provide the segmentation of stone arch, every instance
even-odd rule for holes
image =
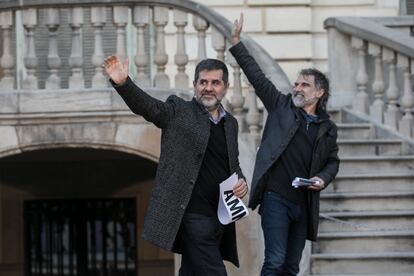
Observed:
[[[160,151],[160,142],[161,130],[146,122],[136,123],[132,123],[127,121],[121,122],[110,122],[72,122],[56,124],[41,124],[9,126],[0,127],[0,132],[4,133],[5,138],[0,143],[0,158],[25,152],[44,149],[66,148],[87,148],[113,150],[140,156],[155,162],[158,162]]]

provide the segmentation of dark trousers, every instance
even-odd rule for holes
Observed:
[[[223,232],[223,227],[216,217],[210,217],[199,214],[187,213],[184,216],[181,227],[181,232],[183,244],[183,251],[180,271],[178,276],[226,276],[227,274],[219,248]]]
[[[307,217],[305,207],[294,203],[273,192],[265,192],[260,208],[265,245],[265,258],[261,273],[261,276],[290,276],[297,275],[299,271],[299,265],[306,239],[307,231]]]

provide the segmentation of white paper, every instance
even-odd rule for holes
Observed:
[[[218,213],[218,217],[221,224],[225,225],[240,219],[249,215],[249,211],[241,199],[234,195],[233,191],[233,187],[235,186],[238,181],[238,176],[235,172],[234,174],[220,184],[220,195],[217,213]]]

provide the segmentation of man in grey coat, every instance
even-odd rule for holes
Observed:
[[[235,229],[234,223],[224,226],[217,219],[217,209],[219,197],[219,184],[235,172],[238,174],[239,180],[233,189],[234,195],[241,198],[246,195],[248,189],[239,165],[238,154],[238,128],[236,119],[225,111],[220,103],[228,90],[228,70],[223,62],[213,59],[203,60],[197,65],[193,84],[195,96],[191,101],[186,101],[174,95],[170,96],[164,103],[150,96],[132,82],[128,75],[128,60],[121,62],[117,56],[109,56],[104,63],[105,72],[109,75],[111,83],[132,111],[162,129],[160,158],[149,205],[144,224],[143,238],[162,248],[183,254],[179,276],[196,276],[227,275],[222,259],[228,260],[238,266]]]
[[[315,240],[317,236],[319,213],[319,192],[327,186],[336,176],[339,166],[337,138],[337,126],[330,120],[326,110],[326,106],[329,95],[329,82],[323,73],[315,69],[302,69],[294,85],[292,93],[282,94],[264,74],[256,62],[239,39],[242,28],[243,16],[240,20],[236,20],[232,35],[233,45],[230,50],[252,85],[268,112],[268,116],[263,133],[261,144],[257,153],[250,194],[249,207],[254,209],[259,205],[265,244],[265,258],[261,273],[262,276],[287,276],[296,275],[299,271],[299,264],[306,239]],[[307,187],[292,187],[292,181],[297,177],[311,179],[312,184]]]

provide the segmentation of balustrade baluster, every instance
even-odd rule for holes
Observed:
[[[188,90],[189,86],[189,78],[185,71],[188,60],[188,56],[186,52],[185,37],[185,31],[184,29],[188,23],[188,13],[178,10],[174,10],[174,24],[177,28],[177,51],[175,55],[175,62],[177,66],[177,73],[175,77],[175,87],[178,88]]]
[[[168,61],[168,56],[165,50],[165,27],[168,22],[169,13],[169,9],[164,7],[154,7],[154,23],[156,27],[156,35],[157,39],[156,46],[155,56],[154,60],[157,66],[157,71],[155,76],[154,83],[155,87],[162,88],[169,88],[170,84],[168,75],[165,72],[165,68]]]
[[[413,90],[411,80],[411,68],[409,63],[413,61],[406,56],[398,55],[397,60],[397,66],[403,70],[404,85],[403,94],[401,98],[401,105],[404,109],[404,113],[403,117],[399,121],[399,132],[409,137],[413,137],[413,131],[412,129],[414,125],[414,121],[413,112],[414,101]]]
[[[366,64],[365,60],[366,56],[366,45],[364,41],[356,37],[352,37],[351,44],[353,48],[357,49],[358,59],[358,66],[356,80],[357,85],[358,89],[358,92],[354,99],[353,104],[353,109],[358,112],[367,113],[368,109],[368,96],[367,92],[368,76],[366,69]]]
[[[38,60],[36,56],[34,40],[34,30],[37,25],[37,9],[26,9],[22,11],[22,19],[23,25],[26,31],[26,53],[24,59],[24,63],[26,68],[27,74],[23,81],[23,86],[22,84],[23,89],[38,89],[38,80],[36,76],[35,77],[36,69],[38,64]]]
[[[206,32],[209,26],[209,23],[200,17],[199,17],[195,15],[193,17],[193,23],[194,27],[197,31],[198,41],[198,48],[197,63],[204,59],[206,59],[207,56],[206,51]]]
[[[241,71],[239,66],[232,55],[227,55],[228,60],[227,61],[233,69],[233,78],[234,82],[233,87],[233,93],[230,99],[230,104],[232,108],[234,117],[237,119],[239,127],[239,132],[244,132],[245,128],[244,116],[243,111],[244,102],[245,100],[242,94],[241,75]]]
[[[384,89],[385,87],[383,79],[384,78],[383,73],[382,54],[382,50],[380,46],[370,43],[368,47],[368,53],[374,56],[375,62],[375,73],[374,80],[372,85],[372,89],[374,93],[375,99],[373,103],[369,109],[370,117],[375,121],[379,123],[383,123],[383,115],[385,110],[383,98],[384,94]]]
[[[15,79],[13,75],[13,69],[15,64],[14,57],[11,51],[11,32],[13,24],[13,15],[12,11],[5,11],[0,13],[0,24],[3,31],[3,54],[0,59],[0,67],[3,69],[4,75],[0,81],[0,88],[5,89],[13,89]]]
[[[134,81],[142,87],[150,87],[150,81],[149,77],[145,72],[145,70],[148,65],[148,59],[147,55],[145,51],[145,41],[144,32],[146,27],[149,23],[149,7],[143,6],[135,6],[134,11],[133,22],[137,29],[137,45],[135,59],[135,64],[137,68],[137,75]]]
[[[255,91],[255,90],[251,84],[246,80],[247,85],[248,83],[248,111],[246,115],[246,122],[248,126],[250,137],[256,148],[259,144],[260,140],[260,124],[261,118],[259,111],[258,112],[257,97]]]
[[[47,9],[47,14],[46,25],[49,31],[49,42],[47,62],[49,69],[50,74],[45,84],[46,89],[57,89],[61,87],[60,82],[60,78],[58,74],[58,71],[61,65],[61,60],[58,54],[57,33],[58,27],[59,29],[60,21],[59,10],[51,8],[52,9]]]
[[[225,55],[224,55],[226,47],[226,41],[224,35],[219,32],[215,27],[212,27],[212,45],[215,50],[216,50],[217,54],[217,59],[224,61],[224,59]]]
[[[107,87],[107,79],[103,73],[102,65],[104,61],[105,56],[103,50],[103,44],[102,31],[107,19],[106,12],[106,7],[91,7],[91,24],[94,29],[94,52],[92,58],[92,63],[95,67],[95,73],[92,79],[92,88]]]
[[[117,38],[116,49],[116,53],[121,60],[123,61],[125,60],[127,56],[126,51],[126,26],[128,22],[128,7],[120,6],[115,6],[113,9],[113,20],[116,27]]]
[[[77,7],[72,9],[70,15],[70,26],[72,29],[72,47],[71,54],[69,60],[69,64],[72,70],[72,74],[69,79],[69,88],[85,88],[84,82],[83,71],[82,67],[83,63],[82,49],[81,32],[81,28],[83,24],[83,8]]]
[[[384,115],[384,123],[389,126],[396,130],[397,130],[398,121],[399,121],[401,117],[401,113],[397,105],[398,103],[399,91],[397,86],[396,73],[396,56],[394,51],[384,48],[383,51],[383,58],[389,65],[389,76],[388,87],[386,91],[387,105],[387,109]]]

